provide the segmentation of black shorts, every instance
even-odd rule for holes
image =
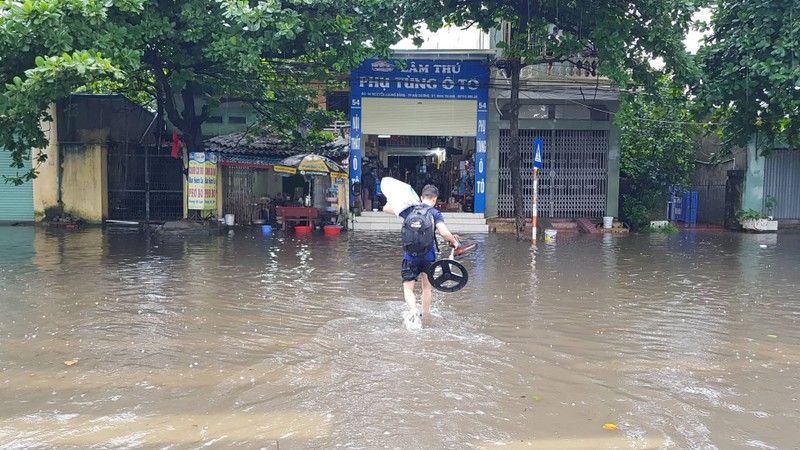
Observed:
[[[410,281],[417,281],[420,274],[426,273],[428,269],[434,261],[415,261],[403,260],[402,265],[401,274],[403,282]]]

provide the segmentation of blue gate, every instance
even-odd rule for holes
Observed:
[[[697,222],[698,192],[694,191],[683,192],[681,187],[677,186],[670,186],[670,198],[668,202],[668,220],[673,221],[681,221],[694,226]]]

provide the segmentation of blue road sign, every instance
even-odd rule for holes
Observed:
[[[537,138],[534,142],[535,149],[534,156],[534,167],[540,170],[543,166],[543,140]]]

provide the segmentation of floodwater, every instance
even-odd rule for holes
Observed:
[[[399,233],[352,232],[338,237],[262,236],[257,230],[241,229],[227,235],[208,237],[151,237],[133,232],[93,229],[56,231],[30,228],[0,227],[0,449],[99,449],[106,448],[435,449],[800,449],[800,300],[798,274],[800,233],[760,235],[699,231],[672,235],[557,236],[555,243],[538,242],[538,252],[506,235],[465,236],[482,244],[462,259],[471,280],[462,292],[434,295],[434,314],[419,333],[405,330],[401,322]]]

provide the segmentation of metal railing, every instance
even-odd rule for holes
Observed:
[[[688,188],[690,191],[697,192],[697,223],[713,224],[723,226],[725,221],[725,216],[726,184],[715,184],[713,185],[693,185]]]

